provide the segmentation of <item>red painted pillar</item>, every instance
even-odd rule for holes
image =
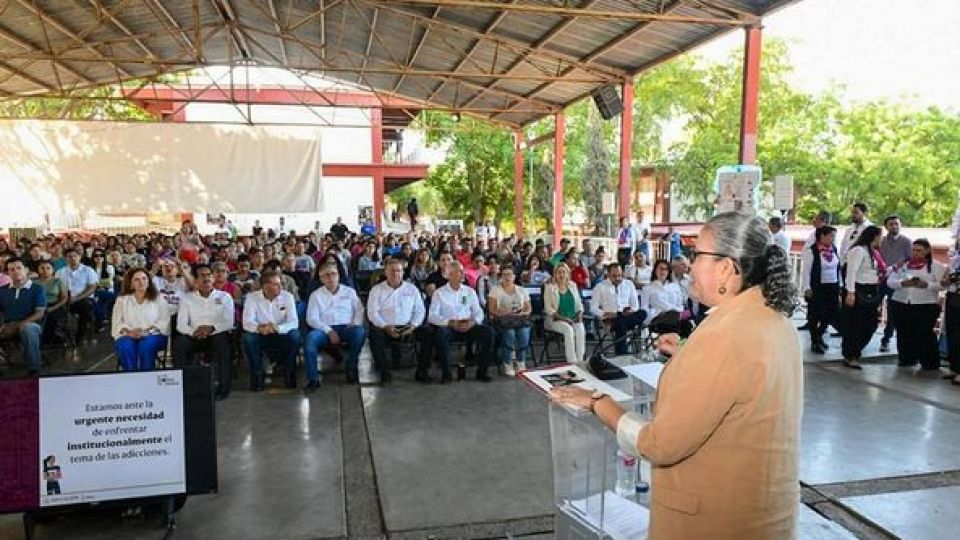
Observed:
[[[760,80],[762,33],[761,27],[757,26],[746,29],[744,59],[741,122],[739,164],[751,165],[756,163],[757,152],[758,114],[758,103]]]
[[[379,108],[371,108],[371,161],[375,167],[373,179],[374,188],[373,201],[374,221],[378,231],[382,231],[382,219],[385,201],[384,172],[382,167],[383,159],[382,136],[382,110]]]
[[[553,202],[553,251],[558,250],[562,234],[562,225],[564,198],[563,194],[564,184],[564,165],[565,143],[564,139],[565,135],[565,116],[563,111],[555,114],[555,159],[554,168],[555,182]]]
[[[630,213],[632,186],[633,105],[633,82],[631,78],[623,83],[622,94],[623,111],[621,115],[620,166],[619,179],[618,218],[629,217]]]
[[[523,144],[523,136],[522,131],[518,129],[514,133],[514,175],[515,197],[514,203],[515,211],[516,234],[519,239],[524,235],[524,195],[523,168],[524,164],[522,142]]]

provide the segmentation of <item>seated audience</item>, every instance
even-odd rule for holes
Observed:
[[[373,287],[370,292],[367,305],[371,351],[375,367],[379,374],[381,383],[390,383],[392,379],[392,365],[399,352],[397,345],[403,339],[413,335],[421,344],[420,356],[429,358],[429,340],[423,324],[426,312],[419,290],[413,285],[403,280],[403,270],[402,261],[390,258],[385,265],[386,280]],[[417,380],[427,378],[418,370],[415,376]]]
[[[51,261],[42,261],[38,266],[38,276],[35,281],[44,288],[47,305],[42,340],[44,344],[56,344],[63,341],[57,334],[57,329],[62,328],[66,331],[65,323],[66,319],[66,307],[69,300],[69,295],[66,285],[58,278],[54,276],[54,269]]]
[[[307,311],[307,322],[310,330],[305,343],[305,361],[307,365],[308,382],[305,390],[311,392],[319,387],[320,379],[317,361],[319,352],[331,345],[336,346],[343,344],[348,350],[345,369],[347,382],[351,384],[359,383],[358,367],[360,354],[366,337],[366,331],[363,325],[364,319],[364,309],[355,290],[339,282],[339,274],[334,264],[324,264],[318,272],[324,285],[310,295]]]
[[[0,312],[3,321],[0,327],[0,340],[16,338],[22,343],[25,362],[30,376],[39,374],[41,367],[41,355],[40,348],[42,329],[41,323],[47,306],[45,290],[39,283],[35,283],[28,279],[28,271],[21,259],[15,257],[6,259],[4,269],[11,281],[10,285],[0,288]]]
[[[69,311],[77,316],[77,340],[78,344],[82,341],[88,329],[93,330],[94,318],[94,304],[93,295],[97,289],[98,277],[95,271],[90,267],[81,263],[79,250],[72,248],[65,251],[67,265],[56,273],[57,278],[66,284],[70,295],[68,307]]]
[[[488,310],[493,326],[499,334],[501,347],[499,356],[506,375],[511,376],[526,369],[526,357],[529,349],[531,325],[530,318],[532,310],[531,300],[526,290],[516,285],[513,269],[509,265],[500,269],[500,282],[490,292],[488,300]],[[514,354],[516,359],[516,370],[513,364]]]
[[[136,268],[129,271],[124,277],[121,295],[115,303],[112,318],[112,333],[120,367],[125,371],[151,370],[155,368],[158,354],[166,348],[170,327],[171,307],[160,298],[154,283],[145,269]]]
[[[613,331],[615,340],[615,352],[619,355],[626,354],[628,349],[625,337],[627,333],[640,327],[648,314],[640,308],[638,294],[635,287],[631,281],[623,281],[623,270],[618,263],[611,263],[607,268],[607,278],[595,287],[592,298],[591,311],[593,315]]]
[[[283,290],[280,276],[273,272],[265,272],[260,278],[260,290],[249,293],[246,297],[243,310],[242,323],[243,333],[242,342],[245,355],[249,364],[250,376],[250,390],[255,391],[265,391],[265,373],[262,356],[263,350],[274,350],[280,352],[285,368],[285,383],[287,388],[296,388],[296,374],[295,370],[296,358],[300,343],[299,322],[296,312],[296,299],[288,292]]]
[[[477,361],[477,379],[484,382],[492,381],[487,372],[490,357],[493,351],[494,333],[493,329],[483,324],[484,314],[474,290],[464,285],[463,265],[455,261],[448,264],[448,274],[449,282],[435,291],[431,300],[428,319],[434,329],[434,351],[440,363],[441,373],[441,382],[448,382],[452,380],[450,360],[450,343],[454,335],[464,336],[469,342],[477,342],[479,346],[479,357]],[[422,374],[428,367],[421,364],[420,369]]]
[[[229,293],[214,288],[214,278],[210,266],[200,264],[194,271],[196,283],[196,290],[183,296],[177,318],[177,329],[179,334],[175,343],[177,350],[175,357],[179,365],[196,365],[195,358],[196,353],[204,352],[210,355],[211,362],[216,365],[219,385],[215,393],[216,400],[226,399],[230,392],[232,376],[231,369],[232,343],[231,332],[234,328],[235,318],[235,309],[233,299]]]
[[[560,264],[555,269],[552,281],[545,286],[544,295],[544,326],[546,330],[558,333],[563,336],[566,361],[570,363],[582,363],[585,357],[586,343],[586,332],[583,322],[584,308],[576,284],[572,282],[569,267],[565,264]]]

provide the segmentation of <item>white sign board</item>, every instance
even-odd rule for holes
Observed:
[[[716,209],[717,213],[729,212],[733,211],[747,213],[752,215],[756,214],[761,176],[761,168],[754,166],[737,165],[720,167],[716,175],[715,185],[716,193]]]
[[[601,202],[602,210],[601,208],[602,214],[614,214],[616,206],[616,194],[613,192],[603,192]]]
[[[774,205],[777,210],[785,211],[793,209],[794,205],[794,179],[792,175],[779,175],[774,178]]]
[[[41,484],[41,507],[173,494],[186,493],[183,410],[183,379],[180,370],[48,378],[39,380],[40,454],[37,479]]]

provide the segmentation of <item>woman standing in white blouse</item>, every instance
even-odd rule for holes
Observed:
[[[166,302],[158,298],[158,291],[146,270],[138,267],[127,272],[124,277],[121,295],[114,306],[112,321],[112,333],[119,362],[124,371],[154,370],[157,354],[166,347],[171,315],[171,311]]]
[[[912,244],[912,257],[896,271],[891,272],[887,282],[888,287],[894,290],[890,306],[895,312],[893,319],[896,323],[897,335],[898,365],[904,367],[913,366],[919,363],[924,371],[939,371],[940,363],[938,341],[934,327],[940,315],[939,295],[941,284],[946,268],[940,263],[933,261],[931,245],[926,239],[917,239]]]
[[[844,303],[842,309],[842,349],[844,360],[844,365],[852,369],[863,369],[859,362],[864,347],[869,343],[875,332],[878,325],[880,302],[879,283],[881,278],[885,273],[885,264],[878,250],[881,237],[881,229],[872,225],[865,228],[846,254],[845,285]]]
[[[816,229],[814,242],[802,251],[803,285],[804,296],[808,306],[808,323],[811,339],[811,350],[817,354],[825,354],[827,346],[822,337],[829,324],[834,324],[839,311],[840,279],[840,260],[835,243],[836,229],[830,226],[823,226]]]

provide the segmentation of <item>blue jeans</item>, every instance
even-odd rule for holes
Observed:
[[[366,338],[366,331],[363,326],[347,325],[335,325],[331,327],[340,337],[341,342],[345,343],[348,349],[348,355],[345,361],[347,374],[356,377],[358,373],[359,356]],[[307,337],[305,345],[305,359],[307,366],[307,377],[309,381],[319,381],[318,355],[320,351],[330,346],[330,340],[326,333],[320,330],[311,330]]]
[[[124,371],[155,370],[156,359],[159,352],[165,349],[167,342],[167,337],[162,335],[147,335],[140,338],[134,338],[127,336],[122,336],[116,340],[115,347],[119,362]]]
[[[518,362],[525,362],[530,342],[531,327],[508,328],[500,329],[501,343],[499,350],[501,363],[505,364],[509,364],[512,353],[516,350]]]
[[[288,379],[295,373],[296,358],[300,342],[300,334],[298,330],[292,330],[286,334],[272,334],[262,335],[257,333],[244,331],[242,338],[242,346],[248,361],[251,377],[260,377],[264,375],[262,355],[264,349],[280,351],[284,360]]]
[[[97,290],[94,294],[96,301],[94,307],[94,316],[97,324],[101,324],[111,317],[114,304],[117,296],[114,292],[105,290]]]
[[[27,323],[22,326],[18,333],[19,338],[23,346],[24,359],[29,372],[34,372],[39,371],[41,367],[41,363],[40,340],[42,332],[41,326],[36,323]]]

